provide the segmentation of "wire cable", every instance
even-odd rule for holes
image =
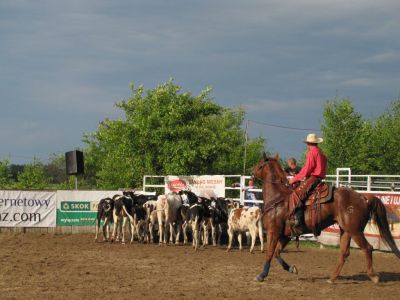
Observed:
[[[291,130],[304,131],[315,131],[319,132],[322,130],[317,129],[303,128],[291,127],[280,125],[273,124],[269,123],[261,122],[252,120],[248,120],[248,121],[253,123],[262,125],[270,127],[285,129]]]

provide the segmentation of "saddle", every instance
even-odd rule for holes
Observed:
[[[333,186],[331,186],[324,182],[321,182],[312,192],[308,197],[306,201],[305,202],[305,206],[309,206],[312,205],[318,200],[320,204],[329,202],[333,200]]]
[[[317,201],[319,204],[326,203],[332,201],[333,197],[333,187],[324,182],[322,182],[317,185],[317,187],[312,190],[310,195],[309,195],[304,203],[305,206],[309,206],[314,205]],[[289,212],[293,213],[300,201],[299,196],[297,195],[295,189],[290,196],[289,201]]]
[[[309,219],[311,222],[311,228],[314,234],[314,235],[318,236],[321,231],[319,227],[319,221],[321,208],[321,204],[327,203],[333,201],[333,192],[334,188],[326,183],[321,181],[311,192],[311,193],[304,202],[304,209],[308,208]],[[299,204],[300,200],[298,194],[297,196],[296,191],[293,191],[289,199],[289,206],[288,213],[289,211],[288,222],[293,223],[294,219],[294,213]],[[291,228],[292,234],[299,235],[304,232],[299,232]]]

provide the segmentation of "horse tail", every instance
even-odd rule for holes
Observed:
[[[388,222],[386,213],[386,209],[384,205],[380,199],[375,196],[368,197],[369,202],[370,200],[371,215],[375,220],[378,226],[380,234],[383,238],[385,243],[389,246],[396,256],[400,258],[400,251],[397,247],[390,230]]]

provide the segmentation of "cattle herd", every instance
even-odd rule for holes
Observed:
[[[184,190],[177,192],[172,192],[165,195],[148,195],[138,194],[134,191],[124,191],[122,195],[118,194],[110,198],[104,198],[99,201],[96,222],[96,233],[95,240],[97,242],[101,226],[104,241],[125,243],[125,228],[128,223],[131,244],[135,240],[140,242],[153,243],[158,241],[160,245],[164,243],[178,244],[182,242],[187,245],[191,239],[193,249],[197,250],[201,244],[204,248],[211,240],[214,247],[221,242],[221,235],[225,233],[229,236],[227,251],[231,249],[234,236],[237,232],[240,250],[242,250],[242,233],[248,233],[251,238],[250,252],[254,252],[254,244],[258,235],[261,245],[261,251],[263,251],[263,233],[261,221],[262,214],[259,207],[237,207],[232,200],[220,197],[214,198],[201,197],[190,191]],[[112,232],[109,231],[112,225]]]

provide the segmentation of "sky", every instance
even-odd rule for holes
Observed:
[[[130,83],[150,89],[173,78],[176,84],[196,95],[209,86],[213,88],[211,95],[218,104],[227,107],[245,107],[249,136],[266,138],[268,150],[283,157],[300,157],[305,148],[302,142],[308,133],[313,131],[318,134],[323,120],[323,111],[327,100],[347,98],[353,102],[356,111],[372,120],[387,110],[391,102],[400,98],[400,0],[363,1],[359,0],[245,0],[208,0],[198,1],[176,0],[161,1],[109,0],[0,0],[0,156],[0,160],[6,159],[15,164],[32,163],[34,158],[46,163],[51,154],[60,154],[85,146],[82,140],[84,134],[96,131],[98,123],[107,118],[116,119],[124,116],[114,104],[131,96]],[[298,130],[275,127],[270,125],[298,128]]]

